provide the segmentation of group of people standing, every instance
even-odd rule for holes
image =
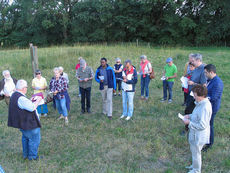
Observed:
[[[188,78],[188,88],[183,88],[184,96],[185,115],[183,121],[186,126],[185,131],[189,131],[189,142],[192,155],[192,165],[186,168],[190,169],[189,173],[194,173],[201,172],[201,150],[206,151],[213,145],[214,139],[214,119],[220,107],[223,88],[223,83],[220,78],[216,75],[216,67],[211,64],[205,65],[202,61],[202,54],[190,54],[188,63],[186,63],[184,76]],[[102,113],[112,120],[113,107],[112,102],[113,96],[122,96],[123,109],[121,119],[125,118],[127,121],[131,119],[134,110],[133,101],[135,93],[135,86],[138,80],[138,75],[141,75],[141,100],[149,100],[149,84],[154,71],[150,62],[145,55],[140,55],[140,67],[138,71],[129,59],[125,61],[123,66],[120,58],[116,58],[116,62],[114,67],[108,66],[106,58],[100,58],[100,66],[96,69],[95,76],[92,68],[88,66],[85,60],[81,56],[79,59],[79,64],[76,65],[76,77],[79,83],[79,96],[81,96],[81,114],[91,113],[91,90],[93,77],[99,84],[99,88],[102,98]],[[4,78],[0,83],[0,87],[1,99],[5,98],[6,103],[9,104],[9,111],[8,126],[19,128],[22,133],[23,155],[24,159],[35,160],[38,158],[37,152],[40,141],[40,129],[41,125],[39,119],[42,115],[47,117],[48,109],[46,103],[41,104],[42,97],[38,97],[33,104],[25,95],[27,92],[27,82],[24,80],[18,80],[11,78],[9,70],[2,71]],[[53,71],[55,76],[50,80],[49,89],[53,96],[53,104],[60,115],[59,119],[64,119],[66,124],[68,124],[68,113],[70,109],[70,98],[68,93],[69,83],[68,75],[64,73],[62,67],[55,67]],[[173,99],[173,87],[174,81],[177,76],[177,68],[171,57],[166,59],[163,76],[161,79],[163,84],[163,97],[161,102],[165,102],[168,98],[168,103],[172,103]],[[32,86],[34,94],[43,93],[45,96],[45,91],[48,87],[46,80],[41,74],[40,69],[35,72],[36,77],[32,81]]]

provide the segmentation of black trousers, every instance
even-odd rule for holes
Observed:
[[[195,107],[195,102],[194,104],[195,99],[191,96],[190,97],[190,92],[188,96],[187,95],[187,99],[186,104],[187,102],[186,107],[184,112],[185,116],[187,114],[191,114],[193,111]],[[185,125],[185,130],[188,131],[189,127],[188,129],[188,125]]]
[[[89,111],[91,106],[90,103],[91,91],[91,87],[87,88],[84,88],[86,89],[80,87],[81,97],[81,108],[84,113],[85,111],[85,104],[86,102],[86,107],[87,111]]]
[[[115,88],[119,90],[117,91],[121,91],[121,84],[122,80],[120,80],[116,79],[116,85],[117,87]]]

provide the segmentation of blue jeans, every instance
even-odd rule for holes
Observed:
[[[216,115],[216,113],[212,113],[210,123],[210,141],[211,142],[208,144],[212,146],[214,142],[214,119]]]
[[[163,99],[166,100],[167,100],[167,89],[169,93],[169,99],[172,99],[173,93],[172,95],[172,90],[174,82],[169,81],[165,80],[163,82]]]
[[[136,92],[128,92],[122,91],[122,95],[123,107],[123,114],[121,115],[132,117],[133,113],[133,107],[134,109],[133,103],[134,93]],[[127,105],[128,103],[128,107]]]
[[[48,113],[48,109],[47,104],[42,104],[44,105],[39,105],[37,108],[38,115],[39,114],[47,114]]]
[[[61,99],[55,99],[56,107],[58,110],[59,114],[61,114],[66,117],[68,116],[68,111],[66,105],[66,101],[65,97]]]
[[[145,79],[144,77],[143,79],[143,74],[141,77],[141,96],[144,96],[144,89],[145,91],[145,97],[148,98],[149,96],[149,87],[150,79],[149,75],[146,75]]]
[[[23,156],[24,158],[28,158],[29,160],[36,159],[38,156],[38,150],[41,138],[40,132],[40,128],[36,128],[32,130],[26,130],[20,129],[20,130],[22,133],[22,140]]]

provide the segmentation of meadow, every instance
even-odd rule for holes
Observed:
[[[181,136],[180,132],[184,127],[183,123],[178,119],[177,114],[184,112],[184,107],[181,105],[183,101],[183,95],[179,78],[183,75],[184,65],[187,62],[189,53],[201,53],[206,64],[211,63],[215,64],[217,68],[217,73],[224,82],[224,89],[221,108],[215,119],[215,142],[213,148],[207,152],[202,154],[203,163],[202,168],[202,173],[230,173],[230,106],[229,102],[230,94],[229,90],[230,84],[229,76],[230,62],[230,52],[229,48],[217,47],[165,47],[137,46],[130,44],[118,44],[116,45],[81,45],[38,48],[39,67],[42,71],[42,75],[49,81],[53,75],[53,68],[60,65],[64,67],[64,71],[68,73],[70,80],[69,93],[71,97],[71,101],[70,122],[68,126],[64,126],[64,121],[57,121],[58,116],[57,112],[53,109],[52,104],[48,104],[49,112],[48,117],[41,118],[42,128],[41,130],[42,138],[39,150],[39,155],[44,157],[38,161],[22,160],[21,132],[17,129],[7,127],[8,108],[6,106],[4,101],[0,101],[0,165],[4,168],[6,173],[23,172],[41,172],[54,173],[58,172],[71,173],[91,172],[108,173],[141,173],[145,172],[162,173],[179,173],[188,172],[184,167],[191,164],[191,155],[186,136]],[[140,100],[140,77],[136,86],[136,92],[134,100],[134,113],[133,117],[130,121],[120,120],[119,118],[122,112],[122,101],[121,97],[117,96],[113,98],[113,119],[110,120],[102,114],[102,102],[98,83],[94,80],[93,82],[91,100],[92,106],[92,114],[88,114],[80,115],[80,99],[78,96],[78,83],[75,77],[75,67],[78,57],[82,56],[95,71],[100,64],[100,58],[105,56],[108,60],[108,64],[113,65],[115,62],[115,57],[120,57],[123,61],[130,58],[135,66],[139,67],[139,56],[145,54],[151,62],[155,71],[156,77],[150,83],[150,98],[148,102]],[[11,49],[6,50],[0,50],[0,71],[9,69],[13,77],[27,80],[30,86],[33,77],[30,59],[29,49]],[[162,83],[161,78],[166,58],[172,56],[178,69],[178,76],[175,82],[173,90],[173,103],[169,104],[160,102],[162,95]],[[30,97],[32,93],[31,86],[26,96]]]

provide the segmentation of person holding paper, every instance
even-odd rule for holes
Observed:
[[[81,59],[80,62],[80,68],[78,68],[76,72],[76,76],[79,82],[80,91],[81,95],[81,113],[84,114],[85,112],[85,101],[86,103],[86,109],[88,113],[91,113],[90,96],[91,98],[91,90],[93,75],[94,75],[93,72],[92,68],[86,65],[86,61],[83,59]]]
[[[61,116],[57,119],[59,120],[63,119],[65,120],[65,124],[68,125],[68,112],[70,109],[70,102],[71,104],[70,98],[68,92],[68,86],[66,78],[65,78],[62,76],[61,75],[59,68],[55,67],[53,71],[54,72],[54,76],[50,81],[49,89],[53,94],[54,95],[53,100],[54,105],[53,103],[54,108],[57,108],[60,115]]]
[[[164,68],[164,71],[163,76],[165,76],[165,79],[163,81],[163,99],[162,97],[161,102],[165,102],[167,99],[167,92],[169,93],[168,102],[169,103],[173,102],[172,101],[173,91],[172,91],[174,83],[174,81],[177,76],[177,68],[175,64],[174,65],[173,60],[170,56],[168,59],[167,57],[166,63],[167,63]]]
[[[27,89],[28,88],[27,83],[25,80],[22,79],[17,81],[16,88],[16,92],[13,93],[10,99],[8,118],[8,126],[20,129],[20,130],[22,134],[22,138],[23,158],[26,159],[33,160],[37,160],[38,158],[38,150],[41,138],[40,131],[41,126],[40,121],[37,114],[36,113],[36,109],[39,103],[42,99],[41,97],[38,97],[36,101],[34,103],[26,97]]]
[[[192,165],[187,167],[186,168],[190,169],[189,173],[201,173],[201,167],[202,163],[201,158],[201,151],[204,145],[208,143],[209,143],[210,131],[210,122],[212,111],[212,107],[210,102],[208,98],[207,99],[207,94],[208,92],[206,87],[199,84],[192,88],[193,94],[194,92],[195,103],[196,105],[192,113],[193,114],[189,114],[185,115],[183,121],[185,125],[188,125],[189,129],[189,135],[188,140],[190,145],[190,149],[192,154]]]
[[[135,92],[135,85],[137,82],[137,73],[136,69],[132,66],[131,60],[126,60],[125,63],[125,68],[122,73],[123,78],[122,85],[122,94],[123,108],[123,112],[121,117],[120,117],[121,119],[126,117],[127,122],[132,117],[133,113],[133,100]],[[127,106],[128,103],[128,108]]]
[[[141,60],[140,65],[140,69],[138,73],[141,75],[141,99],[144,100],[148,100],[149,96],[149,89],[150,77],[150,73],[151,75],[153,68],[152,70],[152,66],[149,60],[148,60],[146,55],[141,55],[140,58]]]
[[[113,68],[108,65],[107,63],[107,59],[103,57],[100,61],[101,65],[97,68],[95,75],[95,80],[100,84],[99,88],[102,96],[103,104],[103,114],[108,116],[109,119],[113,118],[112,117],[112,104],[113,90],[116,90],[116,79],[115,74]]]
[[[118,90],[118,94],[120,97],[121,93],[121,85],[123,78],[122,80],[122,75],[123,65],[121,64],[121,60],[120,58],[116,58],[116,64],[114,64],[114,69],[116,80],[116,86],[118,87],[116,87]],[[114,90],[114,96],[118,95],[116,94],[116,90]]]
[[[32,87],[34,90],[34,94],[40,93],[44,94],[42,95],[44,96],[46,88],[47,88],[47,82],[45,78],[43,76],[42,78],[41,72],[40,70],[36,70],[35,74],[36,76],[32,81]],[[43,104],[38,106],[37,109],[39,116],[41,116],[43,114],[44,117],[46,117],[48,112],[48,108],[46,103]]]

